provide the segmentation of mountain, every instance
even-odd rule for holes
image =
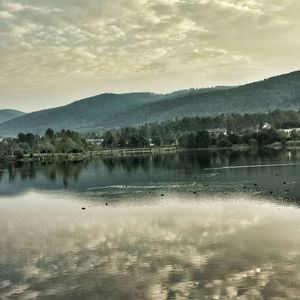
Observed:
[[[123,94],[119,95],[115,94],[103,94],[74,102],[68,105],[51,109],[48,109],[34,112],[20,117],[15,120],[10,120],[0,125],[0,135],[5,136],[18,134],[20,131],[25,132],[31,132],[39,134],[44,132],[47,128],[51,127],[55,130],[66,128],[77,130],[85,130],[86,128],[97,127],[101,127],[102,122],[107,121],[114,115],[118,113],[122,113],[129,109],[133,109],[138,105],[146,104],[154,100],[160,96],[150,93],[132,93],[130,94]]]
[[[142,110],[134,109],[127,113],[126,118],[130,121],[134,115],[135,124],[145,123],[145,119],[148,122],[162,121],[178,117],[189,116],[198,116],[215,115],[223,113],[251,113],[268,112],[277,109],[287,110],[290,109],[296,110],[300,109],[300,71],[289,73],[249,84],[228,89],[216,90],[200,94],[195,93],[167,99],[158,102],[145,105]],[[119,118],[119,122],[123,126],[128,124],[125,120]]]
[[[84,132],[98,128],[107,128],[119,126],[118,121],[119,118],[130,124],[135,120],[130,121],[126,119],[126,114],[136,109],[141,110],[145,105],[172,98],[178,95],[182,96],[196,93],[200,94],[208,91],[215,90],[225,89],[225,87],[215,87],[217,88],[184,90],[168,94],[140,93],[112,94],[103,94],[77,101],[67,105],[55,108],[38,111],[24,115],[14,120],[10,120],[0,125],[0,136],[15,136],[20,132],[30,132],[38,134],[42,134],[49,127],[55,130],[59,130],[63,128]]]
[[[118,94],[103,94],[71,103],[65,106],[31,113],[0,124],[0,136],[15,135],[21,131],[26,132],[42,133],[49,127],[57,130],[63,128],[77,130],[82,132],[101,128],[121,127],[141,124],[147,122],[162,121],[178,117],[214,115],[225,113],[243,113],[266,112],[276,109],[300,109],[300,71],[297,71],[256,82],[236,87],[220,87],[204,89],[194,89],[179,91],[168,94],[138,93]]]
[[[17,110],[9,109],[0,109],[0,123],[2,123],[17,117],[24,115],[26,113]]]

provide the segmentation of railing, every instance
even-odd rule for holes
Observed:
[[[133,148],[107,149],[103,149],[91,152],[92,155],[99,155],[104,156],[111,155],[109,156],[128,155],[149,154],[154,153],[164,153],[176,151],[179,148],[176,146],[163,146],[161,147]]]

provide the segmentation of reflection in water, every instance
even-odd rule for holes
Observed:
[[[300,274],[300,216],[298,208],[274,205],[270,202],[245,197],[223,198],[201,198],[192,200],[187,197],[167,196],[162,200],[155,197],[107,206],[101,202],[94,202],[61,193],[44,194],[32,192],[17,198],[2,198],[0,204],[0,293],[3,299],[14,298],[33,299],[37,298],[90,299],[226,299],[296,299],[300,294],[299,278]],[[82,206],[86,207],[85,211],[81,210]]]
[[[194,169],[202,170],[206,168],[224,166],[236,164],[245,164],[269,162],[278,159],[286,161],[288,160],[297,160],[297,155],[290,152],[283,152],[277,151],[270,153],[265,150],[258,153],[244,152],[233,152],[224,150],[216,152],[204,151],[189,151],[159,155],[106,158],[96,161],[71,162],[42,164],[30,163],[26,164],[10,165],[6,168],[0,170],[0,181],[3,175],[3,170],[7,169],[9,182],[15,182],[19,175],[22,180],[35,179],[37,175],[43,175],[52,182],[62,178],[66,183],[71,179],[76,181],[82,172],[91,165],[98,167],[103,167],[110,172],[121,170],[130,173],[139,170],[148,171],[151,169],[159,169],[171,170],[175,169],[184,170],[188,172]]]
[[[71,191],[80,192],[93,188],[101,188],[109,186],[142,186],[149,185],[163,188],[167,185],[188,184],[193,185],[196,181],[198,190],[206,191],[210,186],[212,192],[222,185],[227,190],[233,192],[239,191],[245,186],[247,191],[252,190],[262,195],[271,193],[277,198],[281,198],[299,202],[300,187],[298,183],[300,167],[300,152],[276,151],[265,150],[259,153],[221,151],[217,152],[203,151],[187,151],[162,155],[107,158],[76,163],[38,164],[26,164],[0,169],[0,193],[7,195],[18,195],[33,189],[44,190],[59,190],[66,189]],[[235,166],[246,166],[242,168],[233,169]],[[264,167],[258,168],[261,164]]]
[[[193,299],[296,299],[300,294],[299,282],[300,274],[300,219],[299,208],[280,204],[292,201],[299,203],[300,187],[299,182],[300,152],[271,152],[247,153],[192,151],[161,155],[120,158],[108,158],[77,163],[47,164],[27,164],[0,169],[0,299]]]

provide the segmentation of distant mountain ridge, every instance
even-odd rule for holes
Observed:
[[[112,128],[136,125],[148,122],[162,121],[178,117],[214,115],[225,113],[249,113],[266,112],[276,109],[300,109],[300,71],[281,75],[260,81],[236,87],[220,87],[204,89],[194,89],[179,91],[164,95],[151,93],[104,94],[77,101],[65,106],[35,112],[24,115],[0,124],[0,136],[17,135],[20,131],[41,134],[49,127],[58,130],[63,128],[81,131],[89,131],[99,128]]]
[[[11,109],[0,109],[0,123],[2,123],[12,119],[20,116],[25,115],[25,113],[17,110]]]
[[[172,98],[179,93],[185,95],[192,93],[205,93],[214,90],[225,89],[225,87],[215,87],[217,88],[183,90],[169,94],[141,93],[130,93],[120,94],[106,93],[73,102],[65,106],[33,112],[14,120],[10,120],[0,125],[0,136],[15,136],[20,132],[30,132],[38,134],[44,133],[46,129],[50,127],[55,130],[68,129],[76,130],[82,132],[92,130],[96,128],[102,128],[119,127],[118,122],[118,118],[126,120],[126,116],[129,111],[133,111],[138,108],[140,109],[147,104]]]

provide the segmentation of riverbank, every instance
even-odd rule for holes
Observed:
[[[26,154],[21,157],[14,157],[11,156],[0,159],[4,162],[40,162],[44,163],[59,162],[77,162],[85,160],[93,159],[99,157],[120,157],[150,154],[159,154],[176,152],[180,149],[175,146],[166,146],[164,147],[135,148],[119,149],[101,149],[92,151],[88,151],[80,153],[40,153]]]
[[[238,144],[227,147],[219,147],[213,146],[205,148],[190,149],[184,148],[180,148],[177,146],[166,146],[156,147],[138,148],[106,149],[102,149],[90,151],[79,153],[42,153],[26,154],[22,157],[6,157],[1,159],[2,162],[39,162],[43,163],[62,162],[77,162],[94,159],[102,157],[123,157],[143,155],[161,154],[170,153],[174,153],[182,151],[218,151],[227,150],[235,152],[244,152],[249,151],[253,149],[258,149],[258,147],[252,147],[246,144]],[[276,150],[280,150],[284,148],[287,150],[299,150],[300,148],[299,143],[288,143],[286,144],[276,143],[268,145],[262,147]]]

